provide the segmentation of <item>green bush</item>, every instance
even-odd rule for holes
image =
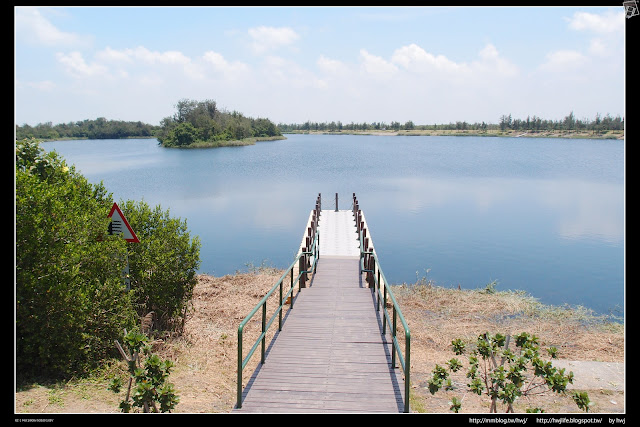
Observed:
[[[141,243],[130,244],[128,248],[132,297],[139,315],[143,316],[151,311],[155,311],[157,325],[160,329],[181,332],[186,314],[186,310],[193,294],[193,290],[197,281],[197,271],[200,261],[199,257],[200,241],[198,237],[191,239],[186,222],[170,216],[169,210],[163,211],[159,205],[152,210],[145,202],[128,201],[119,206]]]
[[[110,220],[107,216],[114,202],[102,184],[92,185],[54,152],[44,154],[37,140],[16,141],[15,185],[16,213],[15,289],[16,293],[16,370],[19,381],[32,377],[57,378],[83,372],[99,365],[101,360],[117,355],[113,342],[124,330],[139,324],[139,317],[155,310],[158,327],[180,332],[197,278],[200,242],[198,238],[191,239],[183,220],[172,218],[158,206],[153,211],[145,203],[121,202],[120,207],[141,243],[128,243],[120,236],[109,236],[107,232]],[[121,276],[128,260],[132,292],[126,292]]]
[[[120,238],[102,235],[109,225],[107,216],[112,202],[102,185],[92,185],[54,153],[44,154],[35,139],[16,142],[15,194],[16,198],[16,255],[15,259],[16,299],[16,367],[18,375],[53,376],[65,375],[93,364],[97,360],[113,353],[113,341],[124,327],[131,325],[135,320],[129,297],[123,290],[121,272],[124,266],[125,242]]]
[[[168,137],[165,142],[165,145],[170,146],[187,146],[196,142],[200,137],[198,129],[194,127],[191,123],[187,122],[185,123],[180,123],[171,130]]]
[[[469,392],[489,397],[491,401],[490,412],[494,413],[498,411],[498,403],[501,402],[506,408],[506,412],[514,412],[514,402],[521,397],[531,397],[548,392],[567,394],[567,386],[573,382],[573,371],[566,374],[564,369],[555,368],[550,361],[545,362],[542,358],[537,337],[524,332],[515,336],[515,347],[513,352],[509,347],[511,336],[498,333],[492,336],[488,332],[479,336],[471,353],[468,357],[467,388]],[[428,385],[430,393],[434,394],[441,389],[450,390],[455,388],[448,372],[456,372],[463,368],[461,360],[454,358],[447,362],[448,369],[436,364]],[[571,396],[579,408],[587,412],[591,404],[587,394],[574,392]],[[456,339],[451,342],[455,355],[464,355],[467,345],[460,339]],[[461,400],[453,397],[451,408],[455,413],[461,410]],[[558,351],[554,346],[546,350],[551,359],[556,357]],[[539,412],[541,408],[529,408],[526,412]]]

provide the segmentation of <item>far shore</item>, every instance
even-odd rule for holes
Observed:
[[[283,134],[306,134],[329,135],[370,135],[393,136],[465,136],[488,137],[518,137],[541,138],[594,139],[624,139],[624,131],[616,131],[612,130],[601,133],[594,133],[590,131],[572,131],[560,130],[533,132],[527,132],[510,130],[506,131],[494,130],[481,131],[471,130],[396,130],[381,130],[373,129],[371,130],[351,130],[329,131],[291,131],[283,132]]]
[[[268,137],[253,137],[240,140],[205,142],[198,142],[184,147],[164,147],[168,148],[210,148],[230,146],[240,146],[253,145],[257,142],[287,139],[286,134],[336,135],[362,135],[385,136],[468,136],[481,137],[546,138],[585,139],[595,139],[624,140],[624,130],[611,130],[600,133],[559,130],[554,131],[527,132],[508,130],[510,131],[490,130],[485,131],[467,130],[381,130],[373,129],[370,130],[311,131],[305,131],[299,130],[282,132],[282,136]],[[60,138],[56,139],[42,139],[43,142],[70,140],[86,140],[91,138]],[[155,139],[153,135],[143,137],[130,137],[121,139]]]
[[[167,148],[209,148],[229,146],[239,146],[254,145],[258,142],[265,141],[270,141],[286,139],[286,137],[282,135],[278,136],[268,137],[251,137],[238,140],[225,140],[202,142],[202,141],[191,144],[187,146],[175,147],[164,147]],[[66,138],[46,139],[39,139],[43,142],[60,141],[83,140],[97,140],[94,138],[78,138],[64,137]],[[122,140],[131,139],[158,139],[154,136],[143,136],[135,137],[117,138]],[[104,138],[107,139],[115,139],[113,138]]]

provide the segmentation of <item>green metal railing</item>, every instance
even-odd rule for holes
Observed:
[[[367,232],[361,211],[354,192],[352,208],[360,243],[360,272],[367,273],[366,281],[374,288],[377,298],[376,310],[379,312],[382,300],[383,314],[383,335],[386,334],[386,325],[390,323],[393,346],[392,353],[392,366],[396,368],[396,352],[405,376],[405,393],[404,412],[409,412],[410,380],[410,331],[398,304],[381,267],[376,253],[368,244],[370,237],[366,236]],[[405,334],[405,342],[404,357],[397,335],[398,326],[396,322],[399,318]],[[391,301],[392,314],[390,317],[387,307],[387,295]]]
[[[242,372],[261,343],[261,364],[265,363],[266,340],[267,332],[278,315],[278,331],[282,331],[282,312],[290,296],[290,309],[293,309],[294,303],[293,291],[297,282],[300,289],[306,287],[307,274],[314,273],[319,257],[319,235],[317,227],[320,211],[320,196],[319,194],[315,209],[312,213],[311,225],[308,229],[308,234],[303,248],[279,280],[244,319],[238,327],[238,355],[237,378],[237,409],[242,407]],[[262,307],[261,332],[245,358],[243,358],[243,334],[245,326],[256,314]],[[267,300],[279,289],[279,305],[267,322]],[[290,279],[290,289],[284,295],[284,281],[288,275]],[[297,276],[294,280],[294,269],[297,263],[299,267]]]

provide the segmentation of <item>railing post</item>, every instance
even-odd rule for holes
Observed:
[[[383,310],[386,310],[387,289],[386,282],[383,291],[383,297],[382,304]],[[385,334],[386,332],[386,316],[383,316],[383,329],[382,333]]]
[[[242,341],[243,331],[242,327],[238,327],[238,345],[237,351],[238,355],[237,372],[237,405],[236,403],[237,408],[241,408],[242,404],[242,373],[243,369],[242,364],[243,358]]]
[[[307,252],[309,252],[305,255],[305,259],[306,265],[305,271],[311,271],[310,268],[312,264],[311,263],[311,256],[312,242],[310,241],[307,245]]]
[[[299,259],[299,271],[300,277],[299,284],[299,288],[306,288],[306,273],[302,273],[306,270],[305,265],[305,261],[304,259],[305,255],[301,255]],[[307,250],[303,248],[304,252],[305,251]]]
[[[281,280],[279,288],[279,297],[280,305],[284,304],[283,303],[283,283]],[[282,309],[280,309],[279,312],[279,325],[278,330],[281,331],[282,329]]]
[[[292,264],[290,271],[289,270],[290,276],[290,286],[291,294],[290,305],[291,309],[293,309],[294,303],[294,295],[293,291],[294,285],[294,280],[293,276],[294,274],[293,272],[294,268]]]
[[[315,274],[316,273],[318,258],[319,260],[319,233],[317,232],[315,233],[314,246],[314,266],[313,273]]]
[[[395,305],[394,304],[393,310],[393,314],[392,323],[393,321],[392,329],[392,333],[393,341],[396,341],[397,329],[397,314]],[[395,363],[396,357],[396,351],[392,351],[392,368],[396,368],[396,361]]]
[[[377,293],[376,291],[377,299],[377,305],[376,310],[379,311],[380,309],[380,290],[381,284],[380,279],[380,269],[378,269],[377,276]]]
[[[369,287],[375,289],[375,278],[374,274],[375,270],[375,258],[373,257],[373,253],[372,251],[368,252],[370,253],[369,257],[370,263],[369,269],[372,272],[368,273],[369,277]]]
[[[265,362],[266,340],[266,300],[263,304],[262,317],[262,334],[263,334],[261,346],[261,363],[264,364]]]
[[[410,411],[410,398],[409,400],[410,392],[410,362],[411,364],[410,355],[410,343],[411,339],[409,331],[405,331],[405,403],[404,412],[407,413]]]

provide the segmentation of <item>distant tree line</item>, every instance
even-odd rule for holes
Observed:
[[[199,141],[204,142],[240,140],[253,137],[268,137],[281,136],[282,132],[311,131],[330,132],[384,130],[466,130],[482,132],[499,130],[503,132],[510,130],[532,132],[555,131],[576,131],[598,133],[624,129],[624,119],[617,115],[613,118],[608,114],[603,117],[598,113],[593,120],[585,119],[577,119],[572,112],[561,120],[543,119],[534,115],[525,119],[513,118],[511,114],[500,116],[498,123],[456,121],[445,124],[417,125],[411,120],[401,123],[397,121],[363,123],[319,122],[306,121],[300,124],[276,124],[265,118],[249,118],[236,111],[230,112],[218,109],[214,100],[194,101],[185,99],[178,102],[174,116],[162,119],[160,127],[139,122],[127,122],[101,118],[53,125],[49,122],[31,126],[27,124],[20,126],[16,125],[16,140],[31,138],[47,140],[64,139],[111,139],[156,137],[164,146],[185,146]]]
[[[548,120],[539,118],[534,115],[533,117],[527,116],[526,120],[520,119],[512,119],[511,114],[501,116],[499,123],[500,130],[504,131],[508,129],[514,130],[533,131],[562,130],[571,131],[590,131],[597,133],[613,130],[624,130],[624,120],[618,115],[613,118],[608,114],[603,117],[598,113],[593,120],[585,119],[576,119],[574,114],[571,112],[561,120]]]
[[[27,124],[20,126],[16,125],[16,140],[21,140],[31,138],[47,140],[66,139],[111,139],[134,138],[144,138],[153,137],[160,127],[143,123],[139,121],[135,122],[128,121],[110,120],[101,117],[94,120],[88,120],[58,124],[53,126],[51,122],[41,123],[35,126],[31,126]]]
[[[280,129],[267,118],[249,118],[236,111],[230,112],[218,109],[215,101],[211,100],[199,101],[184,99],[176,103],[176,112],[173,116],[162,119],[160,129],[157,135],[158,140],[162,145],[175,147],[188,146],[197,143],[214,143],[220,141],[242,140],[248,138],[276,137],[282,135]]]
[[[514,119],[511,114],[501,116],[498,123],[475,122],[471,123],[464,121],[451,122],[447,124],[417,125],[412,121],[407,121],[403,124],[397,121],[393,121],[389,123],[381,122],[343,123],[339,121],[325,122],[313,122],[309,121],[299,124],[289,124],[279,123],[278,128],[283,132],[306,131],[336,132],[343,131],[392,130],[394,131],[407,130],[469,130],[482,132],[498,130],[502,131],[513,130],[535,132],[559,130],[578,131],[591,131],[595,134],[611,130],[624,130],[624,121],[620,116],[612,117],[608,114],[603,117],[598,113],[593,120],[585,119],[576,119],[572,112],[562,120],[553,120],[545,119],[535,116],[529,116],[525,119]]]
[[[376,122],[368,123],[364,122],[360,123],[356,123],[352,122],[347,124],[340,121],[333,121],[329,123],[323,122],[314,122],[308,121],[301,124],[289,124],[279,123],[278,127],[282,132],[301,131],[322,131],[326,132],[347,131],[385,130],[393,130],[397,131],[402,129],[409,130],[417,128],[412,121],[408,121],[403,124],[396,121],[393,121],[388,124],[384,122]]]

